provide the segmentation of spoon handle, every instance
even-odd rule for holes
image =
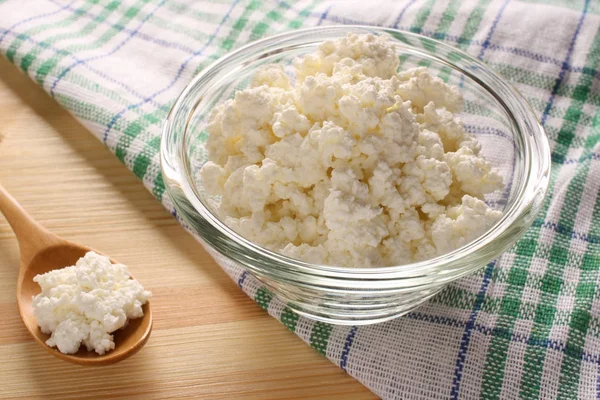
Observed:
[[[27,257],[34,254],[39,247],[41,242],[45,242],[54,237],[53,235],[33,219],[24,209],[8,192],[0,183],[0,211],[6,218],[13,230],[19,242],[21,253],[21,257]]]

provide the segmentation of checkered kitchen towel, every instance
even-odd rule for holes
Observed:
[[[194,75],[228,51],[269,34],[302,27],[329,24],[372,24],[403,29],[437,38],[481,58],[523,92],[545,126],[551,142],[553,163],[550,189],[541,214],[524,238],[494,263],[473,276],[460,280],[417,311],[391,322],[367,327],[334,326],[298,317],[238,267],[221,262],[224,268],[255,301],[315,349],[385,399],[494,398],[600,398],[600,197],[600,29],[600,0],[408,0],[266,1],[246,0],[0,0],[0,52],[42,86],[51,96],[80,119],[127,166],[166,207],[170,207],[158,166],[160,124],[179,92]]]

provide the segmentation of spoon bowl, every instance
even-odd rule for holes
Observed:
[[[41,288],[33,279],[36,275],[73,265],[89,251],[95,251],[98,255],[102,253],[85,246],[70,242],[51,233],[34,221],[0,184],[0,211],[4,214],[15,233],[19,242],[21,256],[20,267],[17,285],[17,302],[20,315],[27,329],[35,340],[50,353],[59,358],[76,364],[94,366],[113,364],[133,355],[142,348],[149,338],[152,328],[152,316],[149,301],[142,307],[144,314],[141,318],[129,320],[128,324],[123,328],[113,332],[115,348],[103,355],[87,350],[83,345],[76,354],[65,354],[45,343],[51,336],[43,333],[39,327],[33,313],[32,298],[41,292]],[[112,263],[118,262],[111,258]]]

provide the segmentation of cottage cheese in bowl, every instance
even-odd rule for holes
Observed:
[[[480,153],[480,145],[474,136],[466,132],[458,114],[462,108],[462,97],[456,88],[429,74],[426,68],[415,68],[398,72],[398,59],[392,43],[383,36],[350,34],[342,39],[323,42],[314,53],[296,59],[292,78],[280,65],[268,65],[255,75],[251,86],[215,108],[209,118],[207,147],[209,160],[200,171],[202,182],[210,193],[221,197],[218,212],[227,225],[246,238],[269,249],[310,263],[350,267],[379,267],[405,264],[431,258],[459,248],[484,233],[503,216],[485,203],[484,195],[503,188],[503,179]]]

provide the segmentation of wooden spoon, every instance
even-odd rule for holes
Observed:
[[[45,344],[50,335],[42,333],[33,314],[32,297],[40,293],[41,289],[33,279],[36,275],[45,273],[51,270],[73,265],[88,252],[96,250],[70,242],[51,233],[39,224],[30,216],[26,212],[8,192],[0,184],[0,210],[5,216],[15,233],[20,246],[20,267],[17,286],[17,301],[20,315],[26,327],[35,340],[53,355],[67,361],[82,365],[105,365],[118,362],[134,354],[142,348],[149,338],[152,327],[152,317],[149,301],[143,307],[144,317],[131,320],[125,328],[114,332],[115,349],[102,355],[87,350],[83,345],[77,354],[63,354],[57,348],[52,348]],[[110,262],[117,263],[112,258]]]

